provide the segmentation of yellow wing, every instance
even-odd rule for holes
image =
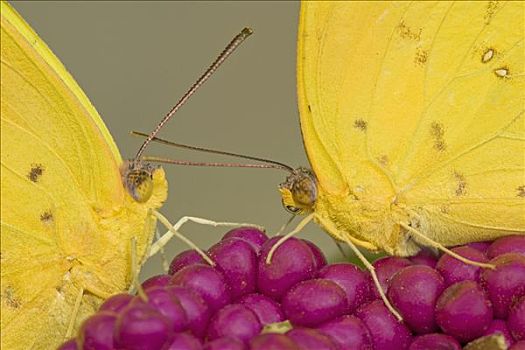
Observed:
[[[154,223],[147,215],[149,209],[159,207],[166,197],[167,187],[162,170],[154,173],[155,192],[147,203],[136,203],[123,187],[119,168],[122,162],[118,149],[98,114],[80,88],[51,51],[9,4],[1,2],[1,273],[1,308],[2,349],[54,348],[61,341],[72,314],[73,303],[81,287],[88,292],[83,301],[78,321],[95,309],[101,296],[126,289],[130,281],[129,249],[131,237],[137,237],[139,259],[142,260],[151,241]]]
[[[309,159],[319,181],[321,196],[341,197],[353,195],[389,205],[395,203],[418,215],[428,235],[438,242],[448,245],[525,231],[524,62],[524,2],[302,2],[298,52],[298,85],[302,132]]]

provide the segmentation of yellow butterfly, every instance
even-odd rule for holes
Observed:
[[[280,187],[284,206],[294,212],[311,214],[302,224],[312,218],[337,240],[372,250],[383,250],[389,254],[400,256],[414,255],[423,245],[439,248],[495,238],[525,232],[525,189],[524,2],[350,2],[304,1],[301,7],[298,47],[298,89],[301,129],[307,154],[313,171],[301,168],[292,173]]]
[[[93,312],[104,297],[127,289],[131,284],[130,241],[135,238],[138,263],[143,263],[152,240],[155,222],[149,211],[160,207],[167,197],[167,185],[163,170],[133,162],[123,162],[115,143],[97,112],[80,88],[47,46],[9,4],[1,2],[1,281],[1,347],[7,349],[52,348],[62,341],[72,316],[79,293],[87,292],[82,298],[77,318],[78,322]]]

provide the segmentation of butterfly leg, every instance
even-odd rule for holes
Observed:
[[[429,238],[421,232],[412,227],[405,223],[401,222],[400,221],[399,225],[421,240],[427,243],[431,247],[438,249],[451,256],[466,264],[471,265],[478,266],[484,268],[495,269],[495,266],[491,264],[483,263],[471,260],[464,257],[458,254],[447,248],[441,244]]]
[[[293,230],[281,238],[273,245],[268,254],[266,260],[266,264],[270,264],[274,253],[279,246],[287,240],[299,232],[313,219],[314,215],[313,213],[307,216],[302,220],[299,223],[294,230]]]
[[[209,264],[213,266],[215,265],[211,259],[199,248],[187,238],[178,232],[181,226],[190,221],[195,223],[217,227],[234,227],[247,226],[256,228],[264,231],[263,227],[257,225],[245,223],[222,222],[218,222],[206,219],[196,217],[186,216],[182,217],[174,226],[161,214],[157,211],[153,211],[152,214],[169,230],[159,238],[152,246],[150,250],[149,257],[154,255],[171,240],[171,238],[175,236],[182,240],[189,246],[197,251]]]
[[[84,295],[84,288],[80,288],[79,292],[76,299],[70,319],[67,330],[64,336],[64,341],[68,339],[72,336],[73,330],[81,303],[83,295]]]

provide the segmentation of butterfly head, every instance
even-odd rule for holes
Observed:
[[[313,210],[313,207],[317,198],[317,182],[315,176],[312,171],[306,168],[301,167],[296,169],[287,177],[285,182],[280,184],[279,188],[282,198],[283,207],[292,214],[302,214]]]
[[[127,191],[137,202],[142,203],[147,202],[152,196],[154,188],[153,173],[160,167],[146,163],[139,160],[128,160],[130,161],[125,161],[121,168],[122,181]]]

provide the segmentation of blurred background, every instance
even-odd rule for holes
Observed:
[[[129,134],[131,130],[150,132],[158,122],[217,56],[227,43],[245,26],[253,27],[254,33],[242,46],[190,100],[158,136],[174,141],[273,159],[293,166],[308,165],[301,138],[296,101],[295,76],[295,56],[299,2],[228,1],[206,2],[61,2],[12,2],[14,6],[57,55],[78,82],[99,112],[113,136],[124,158],[132,158],[143,140]],[[220,221],[249,222],[265,226],[269,234],[276,232],[290,217],[282,207],[277,187],[287,175],[284,171],[266,169],[208,168],[165,166],[169,183],[169,197],[161,212],[174,223],[183,216],[188,215]],[[227,229],[207,227],[189,223],[180,230],[204,250],[217,241]],[[196,161],[237,161],[230,158],[185,151],[160,145],[152,145],[146,154]],[[330,237],[314,224],[310,224],[300,235],[320,245],[331,261],[342,260],[341,255]],[[150,260],[142,270],[142,279],[162,272],[159,257]],[[168,259],[188,247],[174,238],[167,247]]]

